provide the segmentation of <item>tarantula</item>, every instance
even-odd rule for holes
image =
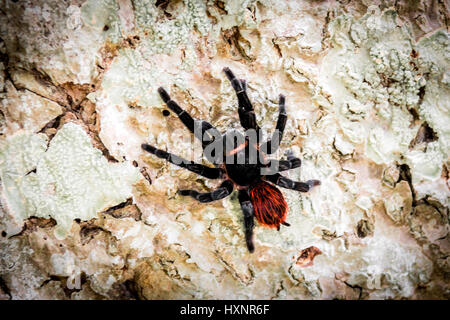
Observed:
[[[269,159],[267,155],[272,154],[277,150],[284,131],[287,119],[285,104],[285,96],[279,94],[279,113],[275,131],[270,139],[263,143],[259,143],[261,130],[257,124],[254,110],[246,92],[246,81],[242,79],[237,79],[229,68],[223,68],[225,73],[237,95],[238,101],[238,112],[241,125],[246,130],[244,135],[236,130],[229,130],[223,135],[208,122],[194,119],[176,103],[161,86],[158,91],[162,99],[171,111],[175,113],[184,124],[202,143],[203,153],[209,161],[215,164],[214,168],[186,160],[148,144],[141,144],[144,150],[170,162],[207,178],[224,180],[217,189],[211,192],[203,193],[193,190],[178,190],[179,195],[190,196],[201,202],[209,202],[225,198],[232,193],[234,188],[238,188],[238,197],[243,213],[246,244],[250,254],[254,251],[253,237],[254,217],[261,225],[279,230],[281,225],[290,226],[286,221],[288,206],[280,190],[273,185],[302,192],[308,192],[311,188],[320,184],[320,180],[309,180],[305,182],[297,182],[282,176],[279,172],[300,167],[301,160],[293,156],[292,152],[288,153],[287,160],[279,160]],[[256,139],[251,139],[250,130],[255,133]],[[222,151],[219,147],[226,146]]]

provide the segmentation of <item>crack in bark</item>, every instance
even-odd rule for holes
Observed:
[[[44,287],[49,283],[53,281],[61,282],[60,283],[61,287],[66,297],[66,298],[71,299],[71,297],[72,293],[76,292],[80,292],[82,289],[83,283],[84,285],[87,281],[87,277],[85,273],[81,271],[80,276],[80,288],[75,288],[71,289],[67,287],[67,282],[69,278],[70,277],[66,276],[50,275],[49,278],[44,281],[43,282],[39,287],[39,288],[43,288]]]
[[[109,215],[117,219],[130,217],[134,219],[136,221],[141,221],[142,219],[142,213],[139,208],[136,204],[133,204],[133,199],[130,197],[125,201],[115,206],[109,208],[103,213]]]
[[[412,228],[411,223],[407,223],[407,227],[408,227],[412,236],[418,244],[422,249],[423,254],[431,260],[433,264],[433,270],[429,281],[433,281],[432,278],[445,278],[447,274],[450,278],[450,273],[445,265],[439,263],[439,261],[445,254],[441,250],[439,246],[433,243],[425,236],[418,237],[414,236],[414,230],[410,228]],[[406,164],[399,165],[400,173],[397,183],[403,180],[407,181],[411,191],[412,197],[412,208],[408,221],[415,212],[418,206],[424,203],[432,207],[443,216],[444,220],[446,213],[448,218],[448,211],[443,213],[436,203],[430,202],[428,198],[417,200],[412,182],[411,172],[409,166]],[[448,236],[448,232],[444,238],[444,239]]]
[[[101,82],[103,77],[109,66],[121,47],[135,47],[136,41],[140,40],[138,36],[131,36],[126,38],[118,45],[113,45],[107,44],[99,50],[104,65],[97,64],[98,72],[98,76],[89,84],[76,84],[69,82],[55,85],[52,80],[44,71],[35,69],[29,70],[21,68],[15,69],[10,63],[7,53],[3,54],[0,59],[5,64],[5,80],[9,81],[17,91],[24,90],[32,93],[42,98],[57,104],[63,109],[63,113],[50,121],[38,132],[45,133],[49,138],[49,143],[61,126],[69,120],[81,123],[90,136],[95,147],[102,151],[103,156],[107,158],[109,162],[119,162],[110,153],[99,137],[100,125],[95,105],[92,107],[87,104],[94,104],[87,97],[88,94],[95,91]],[[52,92],[47,95],[44,95],[23,85],[19,85],[13,78],[11,73],[14,69],[20,72],[24,72],[32,76],[36,82],[46,88],[50,88]],[[75,119],[67,119],[71,117]]]
[[[224,30],[222,34],[223,34],[224,41],[230,45],[230,49],[231,55],[236,57],[236,54],[233,53],[233,47],[236,49],[239,54],[243,59],[251,62],[255,60],[255,58],[253,57],[248,56],[241,44],[240,42],[249,42],[241,36],[239,29],[236,25],[230,29]]]
[[[50,229],[57,225],[57,223],[55,219],[51,218],[45,218],[41,217],[31,216],[24,221],[22,229],[19,233],[13,235],[8,238],[9,239],[13,238],[27,235],[34,232],[38,230],[38,228],[43,229]]]
[[[274,44],[274,47],[276,50],[280,58],[283,58],[282,52],[280,47],[278,43],[276,43],[276,38],[272,38],[272,41],[271,39],[273,46]]]
[[[9,300],[13,299],[12,298],[11,292],[2,276],[0,274],[0,290],[4,292],[8,297],[9,295]]]
[[[274,296],[270,299],[272,300],[278,298],[279,298],[280,293],[281,293],[284,289],[285,291],[284,282],[283,280],[280,280],[279,285],[276,291]]]
[[[362,295],[363,291],[363,288],[361,286],[357,285],[351,285],[345,281],[339,280],[340,281],[341,281],[347,286],[355,290],[359,290],[358,300],[361,300]]]
[[[412,207],[414,210],[414,208],[417,204],[417,202],[413,184],[412,183],[411,169],[410,168],[407,164],[401,164],[399,167],[399,178],[396,184],[403,180],[407,182],[411,191],[412,199]]]
[[[97,217],[87,221],[82,221],[78,218],[74,220],[79,224],[80,228],[79,234],[80,238],[80,241],[83,246],[87,244],[92,240],[94,239],[96,235],[102,232],[114,239],[116,239],[109,230],[104,229],[103,227],[96,224],[94,224],[98,221]]]
[[[423,143],[427,144],[431,142],[437,141],[439,138],[436,132],[430,127],[426,121],[424,122],[423,122],[421,126],[417,132],[416,136],[411,142],[409,146],[410,150]]]
[[[215,250],[215,253],[219,260],[221,262],[224,264],[225,268],[234,278],[238,280],[243,284],[247,286],[251,285],[253,282],[255,277],[255,273],[254,272],[250,266],[246,267],[250,275],[249,279],[245,279],[233,266],[222,257],[221,253],[217,250]]]

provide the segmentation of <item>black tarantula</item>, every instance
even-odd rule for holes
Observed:
[[[235,130],[229,130],[223,135],[208,122],[194,119],[176,103],[161,86],[158,91],[162,99],[171,111],[175,113],[184,124],[202,143],[203,153],[209,161],[215,164],[214,168],[186,160],[147,144],[142,144],[142,148],[158,157],[210,179],[225,179],[218,188],[211,192],[203,193],[193,190],[178,190],[179,195],[190,196],[201,202],[209,202],[225,198],[232,193],[234,188],[238,188],[238,198],[243,212],[246,243],[249,252],[254,252],[253,238],[254,216],[261,225],[279,230],[281,224],[289,226],[286,221],[288,206],[280,190],[273,185],[302,192],[307,192],[314,186],[320,185],[320,180],[309,180],[305,182],[297,182],[282,176],[279,172],[300,167],[302,161],[289,152],[286,160],[280,160],[268,159],[267,155],[272,154],[277,150],[285,128],[287,118],[284,95],[279,95],[279,113],[275,131],[269,140],[260,144],[260,129],[256,121],[255,113],[246,92],[246,80],[237,79],[229,68],[223,68],[224,72],[230,81],[238,99],[238,112],[241,125],[246,130],[245,135]],[[249,139],[251,130],[255,133],[256,139]],[[226,145],[222,152],[217,152],[218,148]],[[274,167],[277,169],[272,171],[268,170]]]

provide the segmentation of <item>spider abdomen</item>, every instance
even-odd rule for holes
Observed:
[[[248,191],[255,213],[255,217],[259,223],[268,227],[279,229],[280,224],[284,224],[287,216],[288,206],[286,201],[280,190],[274,186],[264,181],[260,181]]]

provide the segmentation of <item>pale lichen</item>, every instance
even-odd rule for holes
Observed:
[[[448,36],[444,31],[440,31],[416,44],[412,40],[408,29],[405,25],[399,26],[397,13],[393,10],[380,11],[376,6],[370,8],[367,14],[359,20],[346,16],[339,17],[332,22],[333,38],[336,46],[327,56],[323,68],[332,67],[334,79],[323,79],[324,87],[331,92],[337,112],[343,116],[341,126],[345,134],[348,120],[361,123],[367,129],[360,132],[360,142],[365,144],[366,155],[378,164],[406,163],[412,168],[413,184],[417,187],[422,180],[435,180],[439,178],[444,160],[449,154],[448,139],[448,127],[443,124],[450,122],[448,99],[449,85],[445,83],[446,67],[448,63]],[[439,135],[438,141],[429,143],[426,151],[418,150],[410,150],[410,144],[420,127],[415,117],[427,122]],[[434,50],[427,49],[427,45],[432,46]],[[352,106],[357,105],[356,111]]]
[[[57,231],[59,236],[64,237],[69,230],[75,218],[86,220],[96,217],[98,212],[120,203],[132,196],[132,184],[137,182],[140,178],[139,171],[128,163],[109,164],[100,151],[92,147],[90,139],[80,126],[68,122],[57,133],[50,143],[48,148],[45,152],[45,136],[39,135],[25,135],[12,138],[10,143],[5,144],[2,154],[4,158],[2,176],[8,175],[12,181],[4,178],[6,202],[15,216],[24,219],[31,216],[44,217],[53,217],[58,223]],[[10,163],[15,163],[16,172],[10,173]],[[32,166],[36,171],[26,174],[23,169],[31,170]],[[13,150],[24,150],[18,153]]]

